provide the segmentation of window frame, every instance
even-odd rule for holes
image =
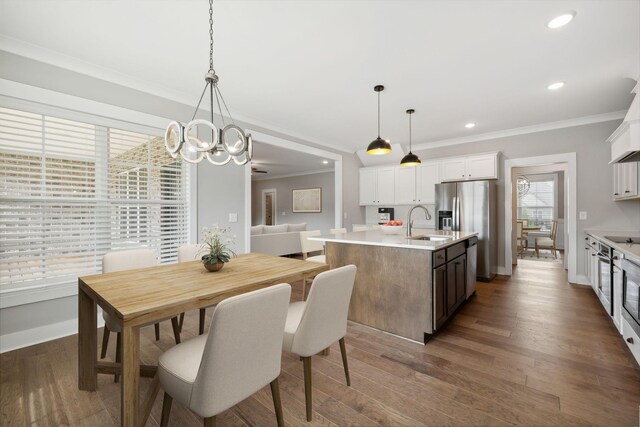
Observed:
[[[92,124],[146,134],[156,134],[164,129],[171,120],[166,118],[61,93],[0,79],[0,106],[2,107]],[[0,289],[0,309],[21,305],[77,295],[78,288],[77,283],[53,283],[31,285],[10,289]],[[188,241],[193,244],[197,239],[197,165],[187,164],[190,192],[188,196],[189,202],[188,228],[189,232]]]
[[[553,197],[552,216],[551,220],[558,221],[558,202],[559,204],[558,195],[558,173],[547,173],[543,174],[521,174],[526,176],[529,182],[542,182],[553,181]],[[515,209],[516,207],[516,216],[518,216],[519,211],[520,207],[519,204],[520,198],[517,195]],[[545,231],[551,231],[549,230],[542,230]]]

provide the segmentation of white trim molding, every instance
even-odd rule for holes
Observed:
[[[565,214],[565,222],[569,236],[569,247],[565,254],[568,258],[568,281],[577,284],[577,183],[576,152],[523,158],[505,160],[504,179],[505,179],[504,224],[505,247],[504,254],[506,275],[512,275],[512,203],[513,199],[512,180],[512,169],[516,167],[523,167],[566,163],[568,167],[568,172],[565,177],[568,181],[568,192],[565,196],[569,202]]]
[[[261,181],[275,179],[286,178],[300,176],[319,174],[326,173],[334,173],[334,168],[329,169],[320,169],[302,172],[286,174],[267,176],[265,175],[257,177],[252,177],[252,181]]]
[[[432,141],[413,145],[413,149],[417,151],[435,148],[496,139],[514,136],[534,133],[572,127],[611,121],[617,120],[621,120],[625,117],[626,111],[616,111],[612,112],[575,118],[566,120],[543,123],[534,125],[497,131],[455,138]]]

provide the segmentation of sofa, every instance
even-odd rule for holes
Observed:
[[[270,225],[259,225],[251,227],[251,252],[268,254],[278,256],[302,253],[301,252],[300,235],[300,231],[306,231],[307,223],[299,224],[285,224],[269,226]]]

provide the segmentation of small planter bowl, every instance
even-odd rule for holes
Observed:
[[[384,234],[400,234],[404,231],[404,226],[393,226],[381,225],[380,228]]]
[[[223,268],[224,264],[223,262],[219,262],[212,264],[208,263],[204,263],[204,267],[210,272],[215,272],[220,270]]]

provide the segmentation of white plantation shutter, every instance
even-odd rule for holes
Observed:
[[[188,241],[189,206],[188,201],[189,182],[186,166],[165,154],[161,137],[143,134],[0,107],[0,290],[46,285],[76,283],[78,276],[100,273],[102,256],[109,250],[145,245],[157,251],[160,263],[177,260],[177,248]]]
[[[536,181],[530,176],[530,187],[528,192],[523,196],[518,196],[518,219],[527,219],[529,224],[542,227],[547,230],[551,229],[551,224],[554,219],[555,207],[555,182],[553,178]]]

